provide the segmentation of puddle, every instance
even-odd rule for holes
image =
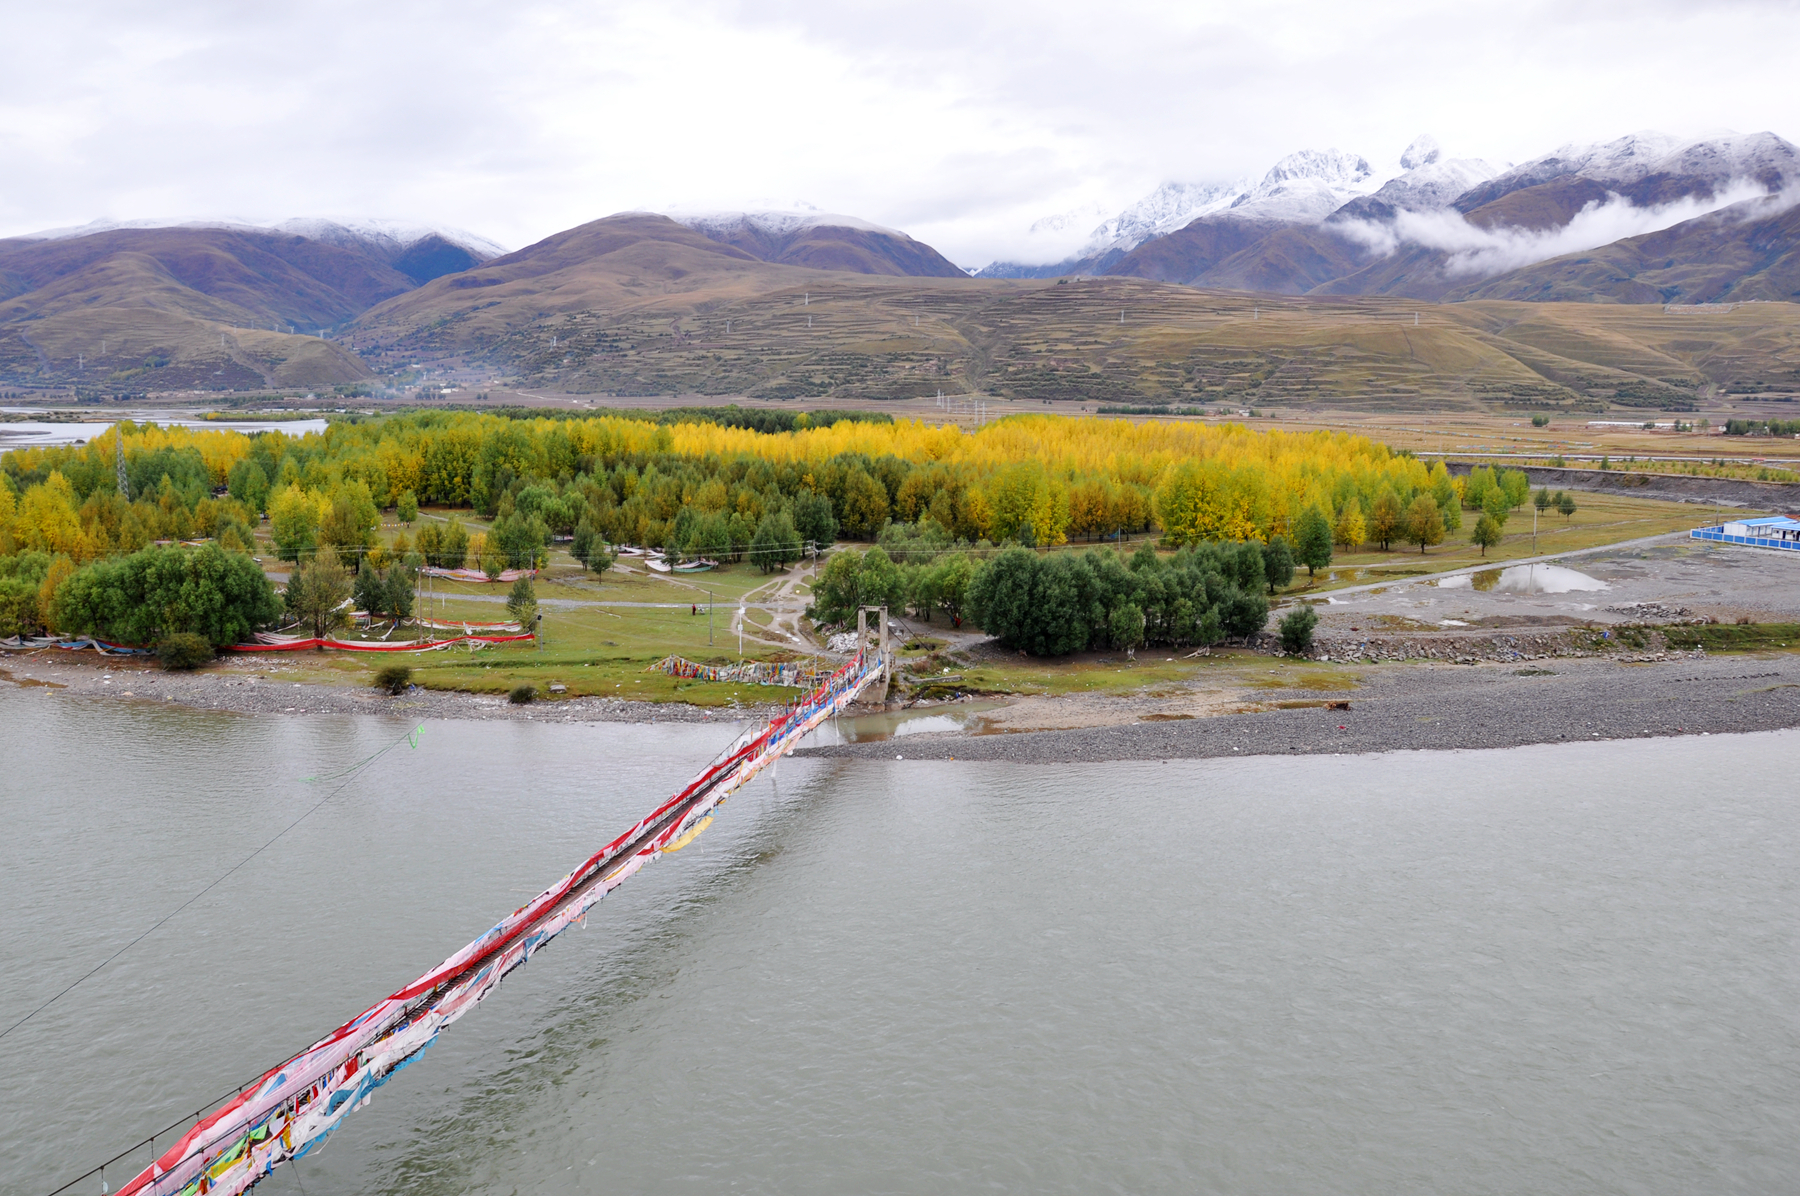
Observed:
[[[979,701],[959,704],[953,707],[939,707],[873,714],[829,720],[822,724],[808,737],[807,746],[829,746],[847,743],[880,742],[911,735],[976,730],[983,714],[1009,704],[1001,701]]]
[[[1438,588],[1449,589],[1471,588],[1476,591],[1532,595],[1598,591],[1608,589],[1607,583],[1575,570],[1550,564],[1533,564],[1488,569],[1438,580],[1435,584]]]

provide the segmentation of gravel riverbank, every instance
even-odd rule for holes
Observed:
[[[1428,749],[1494,748],[1585,739],[1749,732],[1800,727],[1800,655],[1769,654],[1708,657],[1684,655],[1655,663],[1625,663],[1604,659],[1563,660],[1533,665],[1387,665],[1362,671],[1355,691],[1305,694],[1288,690],[1283,698],[1316,699],[1317,705],[1109,726],[998,734],[920,734],[884,741],[799,749],[795,755],[836,758],[997,760],[1042,763],[1213,757],[1235,755],[1362,753]],[[1332,709],[1327,703],[1348,701],[1348,709]]]
[[[157,666],[116,657],[97,660],[91,653],[65,654],[46,652],[0,656],[0,680],[26,686],[48,686],[75,695],[125,701],[157,701],[205,709],[257,714],[309,714],[320,713],[399,714],[417,718],[573,722],[731,722],[773,715],[775,706],[705,708],[677,703],[636,702],[597,697],[559,698],[515,706],[502,696],[412,688],[395,697],[369,688],[283,680],[283,666],[251,657],[224,660],[197,672],[165,672]]]

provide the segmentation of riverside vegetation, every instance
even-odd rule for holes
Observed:
[[[838,623],[864,601],[980,625],[1010,646],[1047,656],[1094,648],[1203,645],[1260,631],[1272,592],[1331,564],[1336,551],[1440,544],[1477,510],[1477,528],[1498,526],[1531,497],[1522,473],[1481,469],[1462,479],[1356,434],[1041,416],[1014,416],[972,432],[880,417],[725,410],[556,419],[457,412],[417,413],[333,427],[304,437],[120,425],[87,445],[17,451],[0,460],[0,634],[56,630],[140,642],[187,632],[224,645],[284,616],[323,636],[340,628],[342,599],[396,623],[410,617],[417,565],[542,566],[557,535],[592,576],[610,568],[614,545],[631,543],[774,571],[840,539],[876,543],[831,556],[812,591],[815,620]],[[130,578],[212,577],[219,598],[142,599]],[[264,543],[295,566],[282,601],[245,554]],[[1143,545],[1127,558],[1110,551],[1040,551],[1151,533],[1166,551]],[[424,503],[442,514],[386,540],[376,532],[382,508],[410,524]],[[509,603],[516,618],[536,616],[530,583]],[[206,538],[200,547],[150,542]]]

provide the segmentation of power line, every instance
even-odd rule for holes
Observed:
[[[357,774],[403,742],[410,742],[416,749],[418,736],[422,729],[421,724],[385,747],[374,753],[348,771],[337,788],[244,858],[166,915],[73,982],[8,1027],[0,1033],[2,1039],[99,972],[120,956],[154,932],[262,853],[339,794]],[[315,782],[324,778],[305,778]]]

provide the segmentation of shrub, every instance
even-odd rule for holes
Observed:
[[[509,693],[509,700],[512,704],[519,705],[531,704],[536,699],[536,690],[531,684],[522,684],[513,688]]]
[[[373,674],[373,686],[392,695],[400,695],[411,683],[412,671],[409,665],[391,664],[380,668]]]
[[[1281,619],[1278,626],[1281,643],[1285,651],[1297,654],[1306,652],[1311,649],[1313,633],[1319,618],[1311,605],[1303,604]]]
[[[155,651],[164,670],[183,671],[195,669],[213,660],[214,652],[212,644],[202,636],[186,632],[176,632],[166,636],[157,643]]]

